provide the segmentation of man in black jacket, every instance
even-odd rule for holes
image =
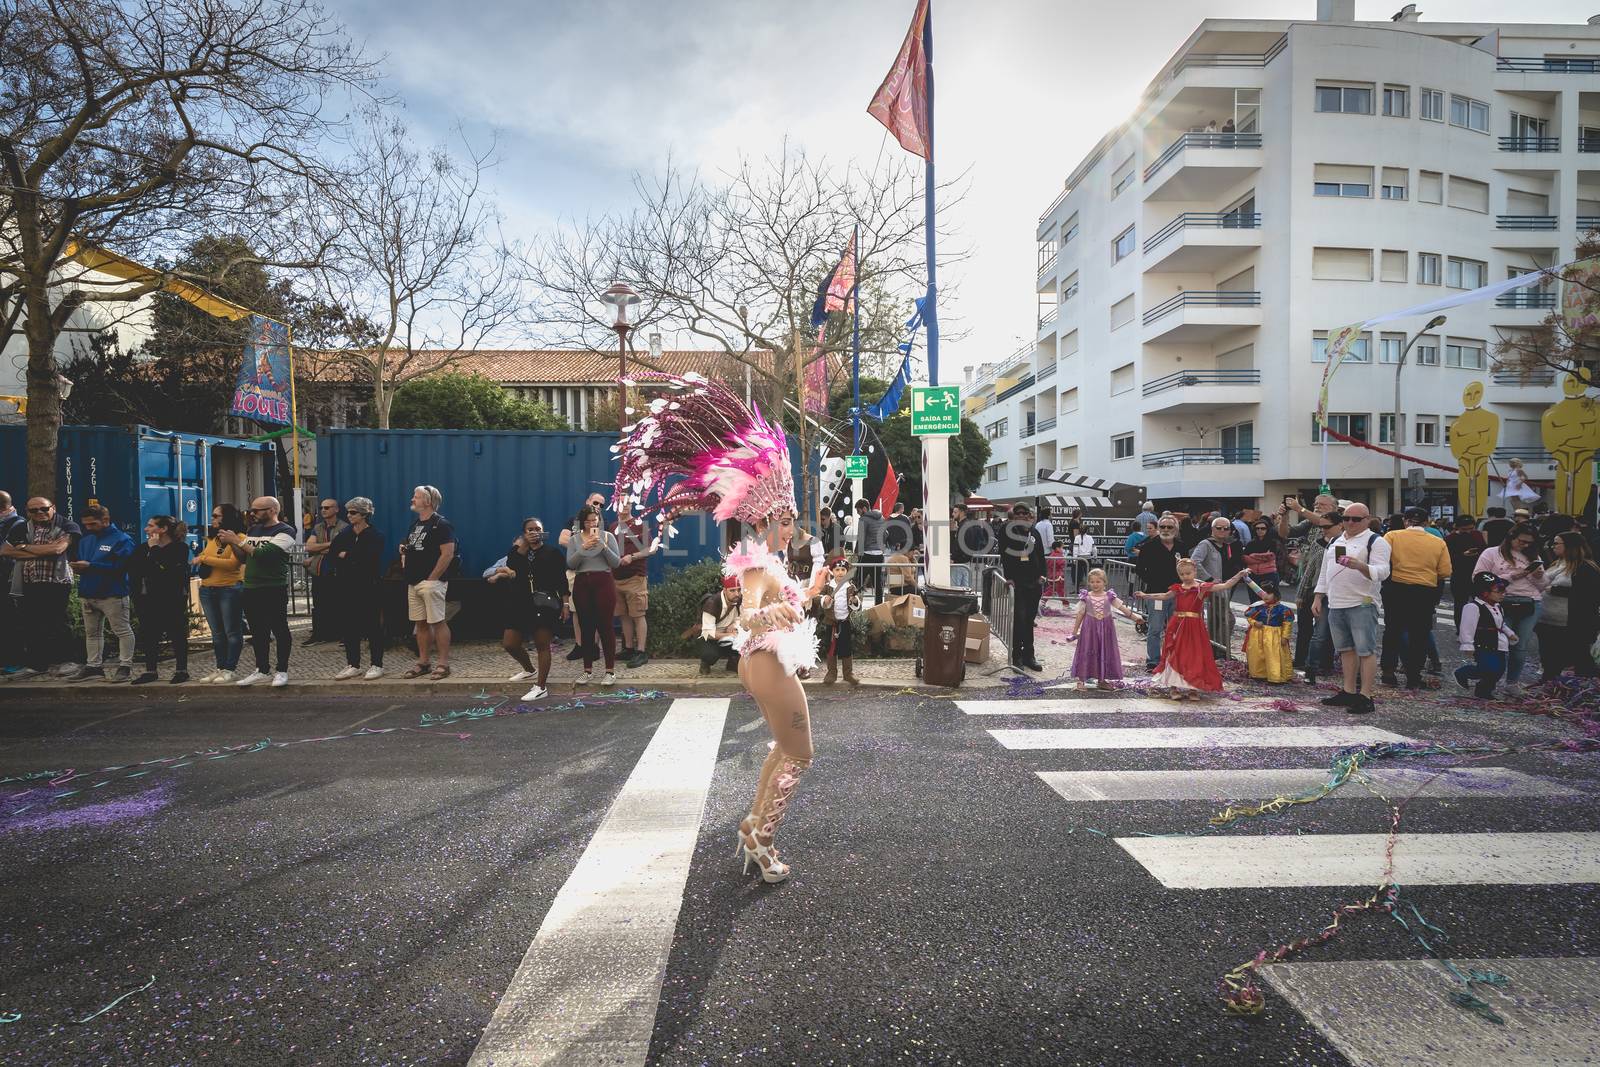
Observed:
[[[1148,593],[1166,593],[1177,581],[1176,562],[1183,553],[1177,542],[1180,521],[1169,512],[1156,521],[1157,535],[1141,542],[1135,550],[1134,565],[1140,580],[1140,591]],[[1171,601],[1147,601],[1146,667],[1153,671],[1160,660],[1162,640],[1171,609]]]
[[[1044,670],[1034,651],[1034,627],[1039,608],[1046,565],[1045,547],[1034,525],[1032,510],[1026,503],[1018,503],[1012,507],[1011,522],[1006,525],[1001,548],[1001,570],[1014,587],[1013,624],[1011,662],[1013,666],[1039,671]]]

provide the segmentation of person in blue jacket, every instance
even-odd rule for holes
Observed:
[[[81,516],[82,536],[78,545],[78,559],[70,564],[78,579],[78,588],[86,646],[86,663],[65,679],[74,682],[105,677],[105,629],[109,629],[118,640],[118,665],[111,682],[130,681],[136,639],[131,623],[128,563],[134,548],[132,539],[112,523],[108,509],[97,504],[83,508]]]

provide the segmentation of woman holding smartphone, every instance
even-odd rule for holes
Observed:
[[[1527,659],[1538,651],[1536,630],[1541,605],[1548,583],[1543,564],[1537,553],[1537,532],[1532,524],[1524,522],[1515,525],[1501,544],[1480,554],[1473,573],[1488,572],[1506,581],[1507,587],[1501,606],[1506,624],[1517,634],[1517,641],[1511,645],[1508,655],[1504,692],[1513,696],[1520,692],[1519,676]]]

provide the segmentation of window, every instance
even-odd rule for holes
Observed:
[[[1111,437],[1112,455],[1113,460],[1131,459],[1135,454],[1134,441],[1134,434],[1130,433],[1118,435]]]
[[[1078,389],[1074,387],[1060,394],[1059,409],[1061,414],[1067,414],[1075,412],[1079,409],[1079,396]]]
[[[987,466],[985,473],[985,480],[989,482],[996,482],[1005,480],[1008,476],[1007,470],[1008,464],[1004,462]]]
[[[1443,444],[1448,447],[1451,442],[1451,437],[1452,429],[1457,417],[1455,416],[1447,416],[1444,418],[1443,439]]]
[[[1315,92],[1315,108],[1316,112],[1360,114],[1372,114],[1373,87],[1369,85],[1333,85],[1317,84]]]
[[[1431,121],[1444,121],[1444,92],[1437,90],[1423,88],[1420,93],[1420,119]]]
[[[1448,206],[1481,213],[1487,213],[1489,208],[1489,187],[1486,183],[1450,174],[1448,189]]]
[[[1380,277],[1383,282],[1405,282],[1408,278],[1408,253],[1403,250],[1382,250],[1381,257]]]
[[[1378,415],[1378,443],[1385,445],[1394,445],[1398,443],[1395,431],[1395,416],[1392,412]],[[1403,417],[1401,423],[1403,429]]]
[[[1060,299],[1063,303],[1077,295],[1079,291],[1079,273],[1075,271],[1063,281]]]
[[[1489,108],[1486,103],[1464,96],[1452,94],[1450,100],[1450,125],[1469,129],[1478,132],[1488,133],[1489,128]]]
[[[1404,335],[1394,334],[1385,334],[1380,337],[1379,344],[1379,363],[1392,365],[1398,364],[1404,349],[1405,339]]]
[[[1113,186],[1111,198],[1115,198],[1132,184],[1135,176],[1134,161],[1130,156],[1116,172],[1113,178]]]
[[[1536,139],[1548,137],[1549,119],[1526,115],[1513,111],[1510,114],[1510,136],[1521,139]]]
[[[1070,471],[1075,470],[1078,466],[1078,445],[1072,445],[1061,448],[1058,453],[1057,465],[1059,469]]]
[[[1314,178],[1314,195],[1318,196],[1370,198],[1374,170],[1370,167],[1319,163],[1315,165]]]
[[[1113,370],[1110,377],[1110,395],[1116,395],[1130,391],[1134,388],[1134,365],[1129,363]]]
[[[1005,437],[1008,431],[1008,419],[1003,418],[988,425],[985,429],[985,435],[988,440],[994,440]]]
[[[1135,227],[1131,224],[1114,239],[1112,247],[1112,259],[1113,263],[1119,262],[1134,252],[1135,246]]]
[[[1477,289],[1487,284],[1487,264],[1483,262],[1455,257],[1448,257],[1446,264],[1446,285],[1453,288],[1464,289]]]
[[[1363,442],[1369,440],[1369,415],[1364,413],[1328,413],[1328,429]],[[1314,413],[1312,419],[1312,444],[1320,444],[1324,440]],[[1343,443],[1334,438],[1328,438],[1331,443]]]
[[[1419,253],[1418,260],[1418,273],[1417,280],[1419,284],[1437,285],[1441,283],[1441,258],[1439,254],[1429,253]]]
[[[1420,366],[1439,366],[1439,351],[1437,339],[1429,337],[1423,339],[1416,344],[1414,350],[1416,364]]]
[[[1445,363],[1447,367],[1477,370],[1485,370],[1485,353],[1481,342],[1464,341],[1448,342],[1445,349]]]
[[[1063,247],[1078,236],[1079,232],[1079,218],[1077,214],[1074,214],[1065,225],[1060,243]]]
[[[1063,361],[1068,357],[1076,354],[1079,350],[1078,331],[1074,329],[1062,338],[1060,346],[1060,357]]]
[[[1383,116],[1404,118],[1408,116],[1408,108],[1409,88],[1404,86],[1387,85],[1383,87],[1382,98]]]
[[[1132,320],[1134,313],[1134,296],[1130,294],[1116,302],[1110,309],[1110,329],[1115,330],[1125,325]]]
[[[1313,251],[1312,265],[1314,279],[1372,281],[1372,249],[1316,247]]]
[[[1380,190],[1381,199],[1398,200],[1407,200],[1408,170],[1404,168],[1383,167],[1382,172]]]
[[[1437,415],[1417,415],[1414,420],[1414,444],[1432,446],[1438,445],[1439,420]]]
[[[1418,189],[1417,200],[1424,203],[1440,204],[1443,200],[1443,176],[1440,172],[1419,171],[1418,178]]]
[[[1371,363],[1370,345],[1370,335],[1362,335],[1352,343],[1346,354],[1344,363]],[[1327,359],[1327,347],[1328,339],[1326,331],[1318,331],[1313,338],[1312,361],[1316,363],[1325,363]]]
[[[1235,425],[1222,427],[1220,431],[1221,460],[1225,463],[1255,463],[1253,444],[1253,422],[1244,422]]]

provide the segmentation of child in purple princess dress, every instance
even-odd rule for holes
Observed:
[[[1080,605],[1066,640],[1078,642],[1071,672],[1080,691],[1091,678],[1100,690],[1110,690],[1124,678],[1118,640],[1112,613],[1116,612],[1138,622],[1143,617],[1128,608],[1109,587],[1108,577],[1101,568],[1093,568],[1086,575],[1088,588],[1079,593]]]

